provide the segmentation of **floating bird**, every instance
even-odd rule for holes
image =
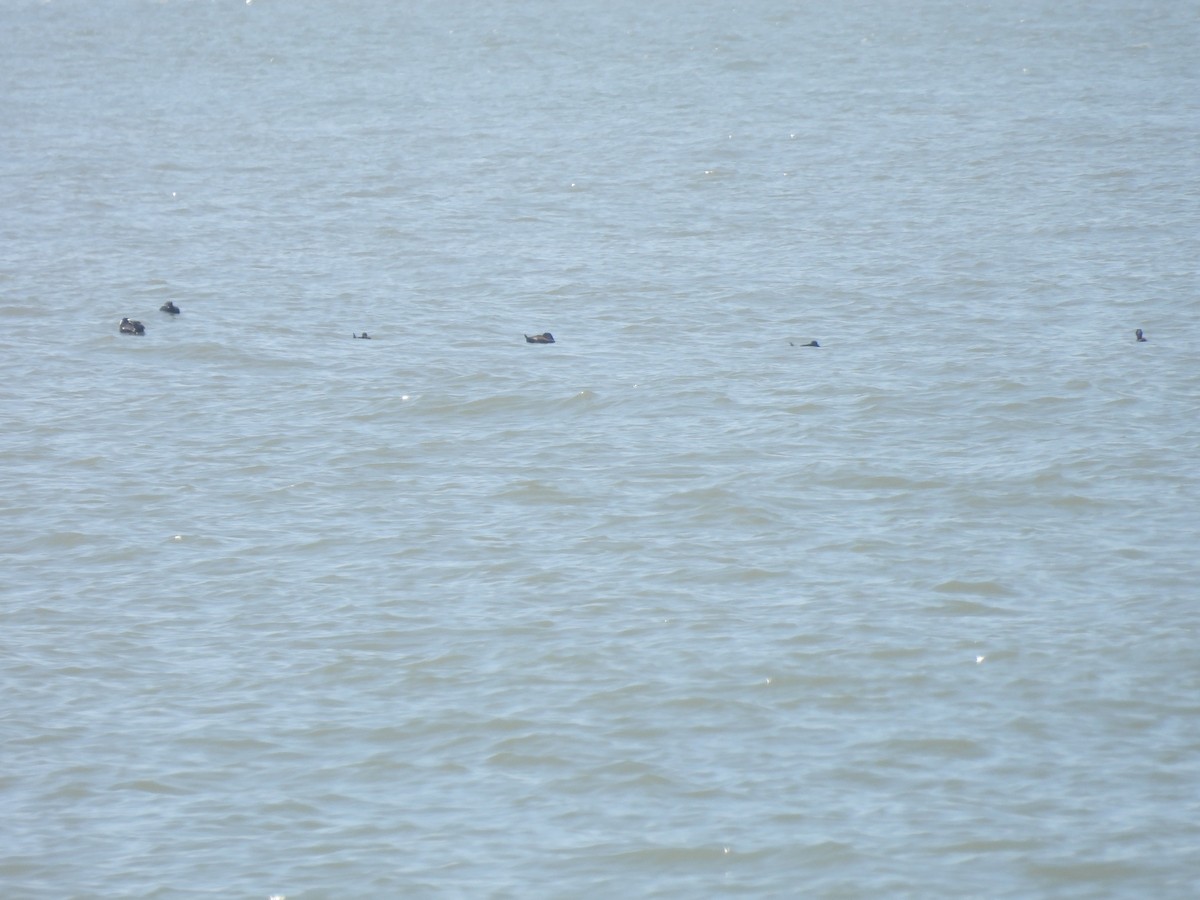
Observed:
[[[371,339],[370,335],[364,331],[361,335],[356,333],[352,334],[353,338],[358,339]]]
[[[526,334],[525,339],[528,343],[541,344],[551,344],[556,342],[553,336],[550,332],[545,332],[541,334],[531,336]]]
[[[165,304],[160,307],[160,311],[174,315],[178,315],[181,311],[172,301],[168,300]]]
[[[815,339],[807,344],[801,345],[807,347],[815,347],[819,348],[820,346],[819,344]],[[795,346],[794,342],[789,342],[789,346]]]
[[[1135,332],[1136,338],[1136,342],[1145,342],[1148,340],[1144,337],[1142,329],[1138,328]]]
[[[141,335],[145,333],[145,329],[142,322],[124,317],[121,321],[119,327],[120,332],[124,334],[132,334]]]

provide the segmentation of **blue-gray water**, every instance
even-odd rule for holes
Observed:
[[[1194,2],[784,2],[422,2],[2,0],[0,23],[0,891],[5,898],[358,897],[1193,897],[1200,893],[1200,283],[1200,15]],[[117,334],[122,315],[146,322],[144,337]],[[521,335],[547,330],[557,344],[529,346]]]

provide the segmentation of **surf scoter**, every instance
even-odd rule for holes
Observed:
[[[1144,336],[1142,329],[1138,328],[1135,332],[1136,338],[1136,342],[1147,342],[1147,340]]]
[[[123,317],[119,326],[120,333],[141,335],[145,333],[145,329],[143,323],[137,320],[131,320],[127,317]]]
[[[541,344],[551,344],[556,342],[553,336],[550,332],[544,332],[544,333],[531,336],[526,334],[525,339],[528,343]]]
[[[160,307],[160,311],[166,313],[174,315],[178,315],[182,311],[170,300]]]

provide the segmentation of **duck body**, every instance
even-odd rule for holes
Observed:
[[[181,313],[181,310],[170,300],[160,307],[160,311],[166,313],[173,315],[177,315]]]
[[[120,333],[129,334],[141,335],[145,333],[145,329],[143,323],[137,320],[131,320],[127,317],[123,317],[120,323],[119,328]]]
[[[1139,328],[1135,330],[1136,342],[1147,342],[1142,329]]]
[[[534,335],[524,335],[526,342],[536,344],[551,344],[556,342],[553,336],[550,332],[543,332],[545,333]]]
[[[361,339],[370,340],[371,338],[369,334],[364,331],[361,335],[356,333],[352,334],[353,338],[357,339]]]

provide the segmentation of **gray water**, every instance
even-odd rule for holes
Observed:
[[[1193,897],[1200,893],[1200,476],[1200,283],[1200,11],[1193,2],[783,2],[419,2],[2,0],[0,31],[0,891],[5,898],[132,897]],[[145,322],[144,337],[118,334],[122,315]],[[558,343],[535,347],[521,335],[548,330]]]

